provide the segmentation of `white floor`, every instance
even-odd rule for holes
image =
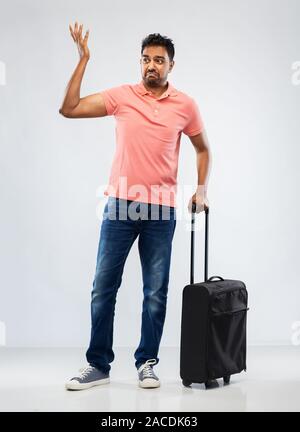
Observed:
[[[269,347],[249,346],[247,356],[247,371],[232,376],[230,385],[224,387],[221,379],[219,388],[206,390],[202,384],[193,384],[191,388],[187,388],[182,385],[179,373],[179,349],[161,347],[159,354],[160,363],[154,368],[161,381],[161,387],[156,389],[142,389],[138,387],[136,370],[134,366],[134,348],[114,348],[115,359],[112,364],[110,384],[94,387],[88,390],[72,392],[65,390],[64,385],[65,380],[75,375],[79,368],[86,365],[85,350],[76,348],[0,348],[0,411],[53,411],[140,412],[156,412],[167,411],[171,412],[206,411],[300,411],[300,347],[294,346]]]

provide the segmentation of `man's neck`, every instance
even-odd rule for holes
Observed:
[[[153,94],[154,96],[159,97],[168,89],[168,82],[165,82],[167,83],[163,86],[157,87],[150,87],[148,86],[144,83],[145,88]]]

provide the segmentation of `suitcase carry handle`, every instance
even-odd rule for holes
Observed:
[[[208,282],[213,280],[213,278],[218,278],[223,281],[225,280],[221,277],[219,276],[212,276],[206,281]]]
[[[194,202],[192,203],[191,222],[191,252],[190,273],[190,284],[194,284],[194,229],[195,221],[196,203]],[[208,269],[208,235],[209,213],[209,207],[205,207],[205,244],[204,265],[204,280],[207,281]]]

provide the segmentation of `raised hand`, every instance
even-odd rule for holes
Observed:
[[[88,59],[90,58],[90,53],[89,49],[87,45],[89,34],[89,30],[86,31],[84,38],[82,36],[82,30],[83,26],[82,24],[78,26],[78,22],[75,22],[75,25],[73,30],[71,25],[69,25],[70,32],[73,39],[77,46],[80,58],[80,59],[84,57]]]

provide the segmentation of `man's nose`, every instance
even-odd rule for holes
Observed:
[[[151,60],[148,65],[148,70],[152,71],[156,71],[155,67],[154,66],[154,61]]]

